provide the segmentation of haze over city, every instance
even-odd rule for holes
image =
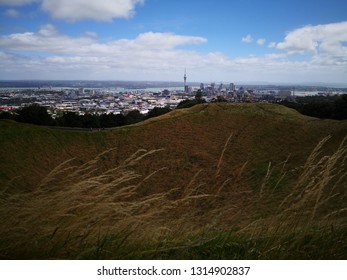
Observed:
[[[346,83],[347,71],[347,2],[343,0],[301,0],[281,1],[269,0],[265,1],[245,0],[179,0],[171,1],[149,0],[108,0],[90,1],[68,0],[0,0],[0,80],[42,79],[57,80],[136,80],[181,81],[186,68],[189,82],[209,82],[216,81],[274,83],[327,83],[340,85]]]

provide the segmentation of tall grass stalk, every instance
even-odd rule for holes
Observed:
[[[186,185],[170,189],[151,189],[151,179],[159,176],[164,187],[166,178],[160,174],[167,170],[164,166],[145,175],[137,173],[136,168],[144,159],[148,160],[163,152],[163,149],[139,150],[122,162],[113,167],[105,163],[105,158],[111,157],[115,150],[110,148],[82,165],[75,158],[65,161],[50,172],[33,192],[8,195],[1,193],[0,217],[6,217],[0,225],[0,258],[174,258],[197,256],[218,256],[222,258],[265,258],[288,256],[291,250],[301,256],[310,256],[300,251],[302,246],[310,253],[316,244],[323,242],[327,243],[324,253],[334,252],[341,257],[339,246],[331,245],[330,238],[340,243],[345,237],[342,232],[346,229],[346,169],[347,147],[345,139],[333,154],[326,154],[324,148],[330,137],[323,139],[312,152],[303,166],[295,184],[291,188],[282,186],[285,176],[290,173],[285,167],[289,162],[289,156],[280,168],[275,164],[269,163],[266,175],[260,182],[258,188],[250,188],[247,184],[248,166],[246,162],[234,177],[222,178],[221,168],[232,134],[225,144],[218,161],[215,179],[207,183],[201,181],[202,169],[195,173]],[[334,227],[334,237],[330,236],[330,227]],[[281,174],[274,180],[275,170]]]
[[[218,161],[217,164],[216,177],[220,176],[221,166],[222,166],[224,154],[227,149],[228,146],[230,141],[231,141],[233,134],[232,132],[228,138],[225,143],[222,151]]]

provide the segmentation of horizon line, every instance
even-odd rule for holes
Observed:
[[[233,83],[236,85],[242,85],[265,86],[304,86],[313,87],[315,86],[341,88],[347,88],[347,83],[331,82],[278,82],[256,81],[218,81],[220,82],[212,81],[207,82],[205,81],[191,81],[187,84],[211,84],[213,83],[218,84],[222,83],[223,84],[228,84]],[[19,82],[17,83],[24,82],[122,82],[145,83],[184,83],[183,81],[171,80],[126,80],[128,79],[120,80],[114,80],[104,79],[106,80],[92,79],[0,79],[0,83],[13,82],[11,83]]]

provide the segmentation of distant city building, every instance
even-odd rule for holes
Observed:
[[[170,96],[170,91],[166,89],[162,92],[162,96],[166,96],[166,97]]]
[[[291,90],[280,90],[276,95],[277,98],[280,99],[286,99],[292,96],[292,94]]]
[[[120,114],[135,110],[145,113],[156,107],[164,107],[168,106],[174,110],[178,104],[185,99],[191,99],[199,90],[204,95],[204,99],[208,102],[214,100],[218,101],[218,97],[222,97],[229,102],[278,102],[284,100],[294,100],[295,96],[316,95],[334,95],[347,94],[346,89],[339,89],[333,90],[329,88],[305,87],[300,87],[296,88],[283,86],[256,86],[249,88],[238,86],[237,90],[233,82],[227,86],[217,85],[215,83],[207,84],[195,84],[194,87],[187,85],[187,75],[185,70],[184,75],[184,92],[182,92],[182,86],[181,82],[177,82],[174,87],[167,83],[162,87],[148,87],[147,83],[141,88],[132,89],[132,84],[127,84],[127,88],[108,87],[94,88],[93,84],[87,84],[75,86],[69,84],[64,88],[59,89],[41,87],[41,89],[25,88],[21,89],[0,87],[0,111],[9,111],[27,106],[34,102],[49,109],[50,114],[54,117],[60,116],[65,112],[75,112],[81,115],[86,114]]]
[[[229,90],[233,92],[235,92],[236,88],[235,89],[235,84],[234,83],[230,83]]]

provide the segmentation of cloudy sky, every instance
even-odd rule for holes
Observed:
[[[204,82],[250,82],[295,83],[321,82],[330,83],[347,83],[347,0],[127,0],[0,0],[0,79],[35,79],[130,80],[181,81],[186,67],[189,81]]]

